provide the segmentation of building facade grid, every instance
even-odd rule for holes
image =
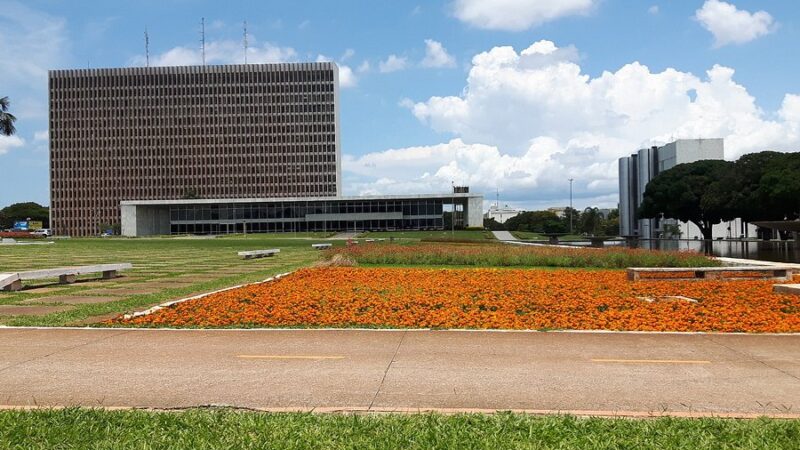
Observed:
[[[101,226],[120,223],[120,200],[212,198],[335,197],[341,193],[341,167],[338,107],[338,70],[333,63],[288,63],[282,64],[62,70],[50,71],[50,154],[52,227],[55,233],[82,236],[99,233]]]

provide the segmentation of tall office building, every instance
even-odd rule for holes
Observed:
[[[720,137],[711,139],[681,139],[660,147],[653,147],[646,149],[642,149],[630,156],[619,159],[619,184],[620,200],[619,204],[620,236],[635,236],[646,239],[659,237],[663,231],[663,222],[660,218],[650,219],[637,219],[638,210],[643,200],[645,189],[648,183],[660,173],[680,164],[709,159],[724,159],[724,142]],[[682,228],[686,236],[695,235],[699,232],[683,223]]]
[[[102,225],[120,224],[120,201],[199,199],[334,197],[341,195],[338,69],[333,62],[207,66],[60,70],[49,72],[50,123],[51,225],[56,234],[83,236],[98,234]]]

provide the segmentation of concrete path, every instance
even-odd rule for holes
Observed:
[[[519,240],[510,233],[511,232],[506,231],[492,231],[493,234],[496,239],[500,241],[516,241]]]
[[[541,412],[566,411],[601,415],[692,414],[800,416],[800,335],[708,335],[629,333],[552,333],[453,331],[306,330],[198,330],[36,329],[0,328],[0,406],[61,406],[68,405],[169,408],[216,405],[283,410],[289,409],[402,411],[411,409],[468,410],[514,409]]]

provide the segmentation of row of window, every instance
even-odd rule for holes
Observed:
[[[426,218],[424,219],[372,220],[348,221],[335,220],[329,221],[291,221],[236,223],[205,223],[171,224],[170,230],[171,234],[214,234],[283,232],[287,233],[296,232],[361,231],[404,230],[443,230],[443,218]]]
[[[273,70],[269,67],[258,67],[255,71],[221,72],[215,71],[213,66],[208,66],[196,69],[196,73],[136,73],[129,70],[116,73],[105,73],[98,71],[91,73],[80,70],[57,73],[50,78],[50,89],[87,88],[106,88],[116,86],[132,87],[143,86],[166,85],[170,86],[208,84],[212,85],[235,84],[239,85],[252,84],[275,84],[279,83],[296,84],[304,84],[334,81],[333,70],[329,69],[281,70]],[[164,72],[161,68],[143,69],[152,72]]]

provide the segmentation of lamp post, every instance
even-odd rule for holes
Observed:
[[[570,223],[570,234],[574,233],[573,232],[573,183],[574,179],[570,178],[569,180],[570,184],[570,203],[569,207],[570,209],[569,213]]]

